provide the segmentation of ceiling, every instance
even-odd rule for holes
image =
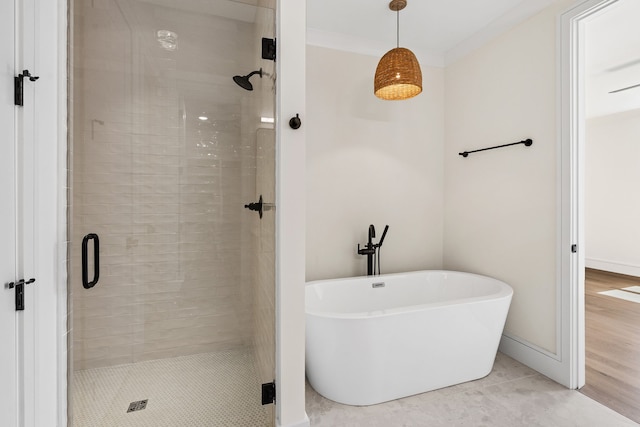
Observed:
[[[640,84],[640,0],[620,0],[586,23],[585,29],[586,41],[586,58],[585,62],[586,74],[587,109],[586,114],[588,118],[612,114],[635,109],[640,109],[640,87],[622,91],[617,93],[608,93],[616,90]]]
[[[457,56],[456,51],[462,49],[467,45],[487,41],[482,39],[488,34],[504,30],[504,26],[520,22],[551,4],[554,0],[409,0],[406,8],[400,12],[400,45],[409,48],[415,52],[442,59],[443,66],[447,56]],[[389,9],[389,0],[307,0],[307,17],[308,37],[313,39],[325,35],[338,34],[342,36],[342,43],[352,43],[357,40],[363,53],[385,52],[396,45],[396,13]],[[365,48],[365,41],[369,42]]]
[[[409,48],[415,52],[422,64],[435,66],[445,66],[487,42],[492,38],[532,16],[556,0],[408,0],[408,5],[400,14],[400,45]],[[640,0],[619,0],[588,21],[585,27],[586,43],[586,59],[587,117],[595,117],[640,108],[640,87],[613,94],[608,92],[640,83]],[[310,44],[380,56],[396,45],[396,14],[388,8],[389,0],[307,0],[307,41]]]

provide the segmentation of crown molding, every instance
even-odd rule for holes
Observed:
[[[393,47],[381,42],[346,34],[330,32],[313,28],[307,28],[306,41],[307,45],[315,46],[378,57],[382,56]],[[438,52],[419,50],[411,48],[421,64],[421,65],[441,68],[445,66],[444,55]]]
[[[563,0],[524,0],[518,5],[494,20],[485,27],[446,52],[432,51],[423,51],[411,48],[423,65],[444,68],[476,50],[505,32],[515,27],[554,3]],[[373,56],[381,56],[391,48],[387,45],[377,41],[346,34],[330,32],[307,27],[307,44],[311,45]],[[575,0],[576,4],[584,0]]]

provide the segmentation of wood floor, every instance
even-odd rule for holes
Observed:
[[[601,291],[640,285],[640,278],[595,270],[586,269],[585,296],[586,338],[586,384],[580,391],[584,394],[640,424],[640,304],[608,296],[597,294]]]

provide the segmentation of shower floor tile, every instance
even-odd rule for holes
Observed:
[[[144,427],[209,426],[268,427],[272,425],[269,408],[261,406],[259,382],[255,371],[253,357],[248,351],[226,351],[150,361],[117,366],[76,371],[73,375],[73,427]],[[127,413],[131,402],[148,400],[145,409]]]

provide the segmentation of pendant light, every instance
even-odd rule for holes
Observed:
[[[407,0],[392,0],[389,4],[389,8],[397,13],[397,47],[387,52],[380,60],[376,70],[374,82],[374,92],[377,97],[386,100],[402,100],[414,97],[422,92],[422,73],[417,59],[411,50],[399,47],[399,11],[405,8],[407,4]]]

